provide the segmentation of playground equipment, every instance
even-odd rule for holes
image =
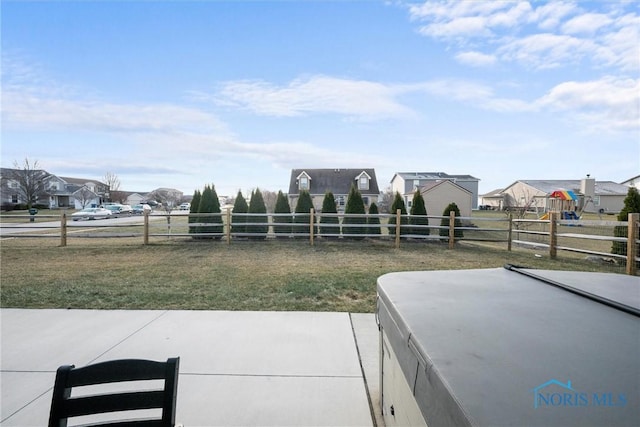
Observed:
[[[549,212],[556,211],[561,213],[561,218],[567,220],[576,220],[580,219],[581,213],[576,213],[578,197],[573,191],[560,189],[552,192],[549,197],[548,210],[540,219],[545,220],[549,220]]]

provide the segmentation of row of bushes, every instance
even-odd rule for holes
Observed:
[[[358,189],[352,184],[347,200],[342,228],[342,234],[337,214],[337,203],[332,192],[326,192],[323,200],[322,213],[327,214],[320,217],[316,232],[325,235],[348,235],[356,239],[359,235],[380,233],[378,209],[374,202],[369,207],[368,217],[362,196]],[[237,194],[233,208],[232,233],[239,235],[245,234],[251,239],[265,239],[269,228],[266,206],[260,189],[253,190],[248,203],[240,190]],[[293,213],[288,200],[282,191],[278,192],[274,211],[273,224],[275,235],[308,234],[308,230],[301,224],[309,224],[308,214],[313,207],[312,197],[308,191],[302,190],[299,195]],[[393,212],[402,211],[400,234],[430,235],[431,229],[427,227],[428,221],[424,199],[418,190],[414,195],[409,219],[403,197],[397,192],[390,210]],[[220,238],[223,232],[223,224],[221,214],[210,216],[189,216],[189,224],[198,223],[188,229],[195,239],[207,238],[212,239]],[[202,192],[196,189],[191,205],[190,213],[222,213],[214,186],[207,185]],[[458,218],[461,212],[455,203],[451,203],[441,215],[448,217],[452,210]],[[461,220],[455,220],[455,237],[462,237]],[[390,227],[389,234],[395,236],[396,231],[395,227]],[[449,231],[440,228],[440,234],[446,236]],[[443,219],[441,225],[448,227],[448,219]],[[406,227],[406,225],[415,225],[415,227]],[[288,215],[294,213],[303,215]]]

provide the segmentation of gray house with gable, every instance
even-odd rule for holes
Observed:
[[[332,192],[336,200],[338,212],[344,211],[351,186],[355,185],[362,195],[366,210],[372,202],[378,202],[380,192],[374,168],[367,168],[363,169],[292,169],[288,194],[291,209],[294,210],[300,193],[303,189],[310,192],[316,212],[321,210],[324,197],[327,191]]]
[[[466,190],[470,192],[472,196],[471,201],[473,210],[478,207],[478,198],[479,192],[478,188],[480,180],[470,175],[452,175],[442,172],[396,172],[391,180],[391,188],[393,193],[399,192],[405,199],[405,204],[409,203],[413,194],[417,189],[427,185],[431,185],[443,181],[450,181]]]

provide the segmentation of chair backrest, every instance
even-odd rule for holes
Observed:
[[[56,374],[49,421],[49,427],[66,427],[68,418],[97,414],[153,409],[162,409],[161,417],[141,420],[134,422],[130,420],[117,422],[112,420],[99,425],[131,425],[169,427],[174,427],[179,361],[179,356],[163,362],[133,359],[113,360],[77,368],[72,365],[59,367]],[[106,392],[99,394],[72,396],[72,389],[84,386],[146,380],[164,380],[163,389],[132,391]]]

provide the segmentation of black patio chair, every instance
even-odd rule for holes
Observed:
[[[119,426],[174,427],[179,363],[179,356],[163,362],[133,359],[113,360],[78,368],[66,365],[58,368],[54,386],[49,422],[49,427],[66,427],[68,418],[97,414],[110,413],[115,419],[91,425],[102,426]],[[99,388],[112,389],[111,383],[117,383],[148,380],[164,380],[163,389],[132,391],[101,391],[97,394],[75,396],[82,386],[103,385]],[[132,420],[119,420],[114,412],[123,411],[137,411],[149,409],[162,410],[161,417]],[[76,389],[73,394],[71,389]],[[129,418],[131,413],[126,413]]]

